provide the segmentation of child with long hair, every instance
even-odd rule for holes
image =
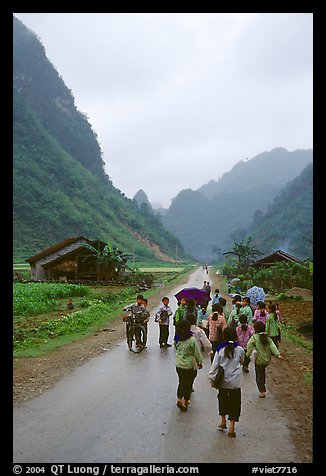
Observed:
[[[212,308],[212,312],[208,318],[208,326],[209,334],[208,338],[212,345],[212,349],[213,353],[211,357],[211,363],[213,360],[213,356],[216,350],[218,345],[222,340],[222,336],[223,330],[227,327],[227,323],[223,311],[223,307],[219,304],[213,304]]]
[[[273,304],[270,304],[268,309],[269,311],[269,315],[267,316],[266,323],[266,332],[270,337],[273,341],[277,348],[281,339],[281,325],[278,314],[276,312],[276,305],[272,303]]]
[[[227,321],[227,324],[233,327],[237,327],[239,324],[239,316],[241,313],[242,306],[241,301],[235,301],[233,305]]]
[[[249,358],[254,349],[256,349],[255,366],[256,382],[259,392],[259,398],[266,398],[266,367],[271,363],[272,354],[282,360],[283,358],[273,341],[265,331],[265,324],[261,321],[255,321],[254,326],[255,334],[250,338],[247,347],[246,356]]]
[[[264,302],[262,301],[258,301],[257,305],[257,309],[255,310],[253,318],[253,322],[255,322],[258,320],[262,321],[266,326],[266,321],[267,317],[269,314],[266,310],[266,306]]]
[[[255,332],[253,326],[247,323],[247,317],[245,314],[241,314],[240,313],[239,318],[240,325],[236,327],[237,339],[237,340],[239,344],[245,351],[246,353],[247,346],[249,339],[253,336]],[[248,367],[251,359],[246,356],[245,357],[242,369],[246,373],[250,372],[249,371]]]
[[[223,342],[220,343],[215,354],[214,359],[209,372],[209,377],[212,387],[217,373],[218,367],[222,366],[224,370],[224,379],[218,394],[218,407],[221,420],[218,429],[220,431],[227,429],[226,418],[227,414],[229,418],[230,424],[228,436],[232,438],[236,438],[235,427],[235,422],[239,421],[241,410],[241,397],[242,375],[241,366],[244,362],[245,352],[243,348],[238,345],[236,330],[234,327],[228,326],[223,331]]]
[[[174,344],[176,349],[176,371],[178,375],[179,381],[177,389],[177,405],[180,410],[184,412],[186,411],[190,403],[190,398],[192,386],[196,373],[197,368],[202,369],[203,359],[199,346],[191,331],[191,323],[186,319],[180,319],[177,324]]]
[[[253,320],[253,312],[252,308],[250,304],[250,298],[247,296],[243,296],[241,302],[242,302],[242,306],[241,313],[245,314],[247,315],[248,323],[251,324],[252,324]]]

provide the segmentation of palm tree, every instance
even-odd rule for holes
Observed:
[[[251,244],[251,236],[247,240],[243,240],[239,243],[235,242],[231,251],[224,252],[223,255],[235,255],[238,259],[238,272],[245,274],[248,270],[249,267],[254,259],[258,256],[262,254],[261,252],[254,248]]]

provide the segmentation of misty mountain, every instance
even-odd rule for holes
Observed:
[[[252,244],[264,254],[268,254],[272,250],[281,249],[300,258],[312,257],[313,227],[313,168],[312,164],[308,164],[304,169],[299,176],[287,184],[277,196],[264,214],[256,216],[253,221],[246,230],[246,235],[252,237]]]
[[[175,198],[162,219],[166,227],[179,238],[186,252],[203,262],[210,262],[218,260],[224,252],[232,248],[233,243],[243,237],[248,226],[252,221],[254,217],[258,217],[267,211],[268,207],[288,182],[298,176],[307,165],[313,161],[313,155],[312,150],[298,150],[291,153],[282,148],[275,148],[269,152],[265,152],[247,161],[241,161],[217,181],[212,180],[195,191],[189,189],[181,191]],[[273,252],[274,248],[267,250]]]
[[[183,252],[181,244],[163,225],[159,216],[149,207],[139,209],[136,203],[128,198],[112,184],[103,167],[102,153],[95,134],[85,115],[77,111],[73,95],[46,56],[44,48],[38,37],[14,17],[13,28],[13,100],[13,138],[14,160],[13,167],[14,201],[13,206],[14,260],[22,260],[51,245],[68,237],[82,235],[87,238],[107,241],[126,252],[135,253],[136,260],[154,259],[157,247],[168,256],[175,256],[176,243],[181,257]]]
[[[152,208],[152,205],[151,205],[145,192],[141,189],[137,191],[133,198],[133,199],[137,204],[138,208],[142,208],[140,207],[144,204],[149,207]]]
[[[238,192],[252,190],[254,184],[257,186],[271,187],[279,191],[282,186],[300,174],[304,167],[313,160],[312,155],[312,150],[297,150],[293,152],[289,152],[285,148],[277,147],[268,152],[264,152],[252,158],[245,161],[239,161],[230,171],[225,173],[218,181],[212,180],[207,184],[201,186],[198,190],[204,194],[207,198],[212,199],[217,194],[230,191],[230,187]]]

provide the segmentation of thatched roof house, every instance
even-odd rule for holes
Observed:
[[[89,250],[84,247],[82,243],[87,243],[97,249],[103,250],[105,243],[99,240],[89,240],[81,235],[74,237],[70,237],[49,247],[31,257],[26,260],[31,265],[31,279],[43,281],[50,280],[73,280],[94,279],[98,279],[98,270],[96,257],[91,255]]]
[[[254,262],[252,266],[258,268],[273,266],[274,265],[281,262],[295,262],[300,263],[299,259],[281,250],[277,250],[272,254],[264,257]]]

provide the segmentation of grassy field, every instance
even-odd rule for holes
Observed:
[[[121,315],[121,308],[134,301],[137,290],[134,286],[113,285],[109,286],[90,286],[65,283],[36,283],[13,283],[13,345],[14,357],[36,356],[89,334],[101,328],[108,326],[111,320]],[[178,271],[170,270],[165,273],[166,279],[169,285],[176,284],[184,279],[185,275],[189,270],[179,267]],[[159,280],[159,285],[149,289],[143,293],[148,298],[161,291],[161,281]],[[75,306],[73,310],[67,310],[67,300],[71,297]],[[161,266],[156,276],[158,280],[163,275]]]
[[[99,328],[107,325],[109,321],[121,313],[121,308],[133,300],[135,295],[135,289],[124,287],[107,287],[99,289],[97,287],[50,283],[14,283],[14,324],[13,343],[14,357],[22,356],[35,355],[39,352],[43,352],[45,348],[52,348],[88,334]],[[67,301],[69,297],[73,298],[74,310],[68,310]]]

